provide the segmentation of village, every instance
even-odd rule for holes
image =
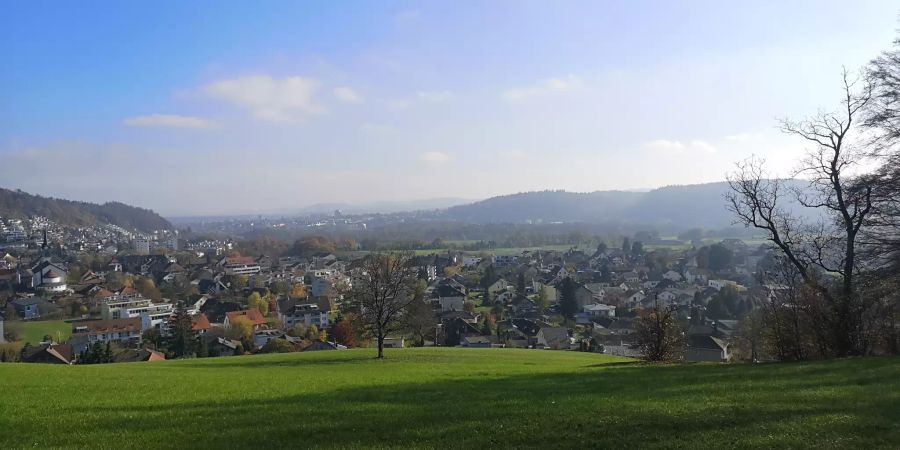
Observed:
[[[107,226],[72,229],[38,217],[26,221],[0,220],[0,291],[4,307],[2,360],[62,364],[163,360],[167,358],[230,356],[258,353],[335,350],[372,345],[372,338],[359,318],[359,307],[346,296],[360,274],[363,252],[313,252],[299,257],[239,253],[231,240],[189,240],[172,231],[142,234]],[[696,241],[684,248],[652,247],[630,237],[618,242],[603,242],[591,249],[525,250],[518,254],[452,251],[415,255],[410,260],[418,279],[415,300],[404,313],[403,328],[385,338],[384,347],[439,346],[478,348],[516,348],[584,351],[642,357],[635,335],[635,318],[641,310],[663,307],[676,315],[684,341],[682,360],[722,362],[761,357],[750,353],[736,336],[742,319],[777,297],[779,289],[757,274],[771,257],[766,245],[751,246],[736,238],[707,243]],[[57,324],[57,330],[40,337],[27,337],[26,329],[48,323]]]

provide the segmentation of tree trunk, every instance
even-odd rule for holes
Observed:
[[[384,357],[384,336],[379,335],[377,338],[377,358],[379,359],[383,359]]]

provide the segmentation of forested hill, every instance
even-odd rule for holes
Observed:
[[[73,226],[89,226],[103,224],[112,224],[128,229],[135,229],[147,232],[155,230],[172,229],[172,224],[167,220],[151,210],[131,206],[117,202],[109,202],[101,204],[58,199],[29,194],[18,190],[11,190],[0,188],[0,217],[22,219],[32,216],[43,216],[57,223]]]
[[[729,189],[726,182],[704,184],[669,186],[645,192],[613,191],[600,191],[588,193],[578,193],[562,191],[529,192],[495,197],[470,204],[451,207],[443,212],[449,219],[475,223],[574,222],[664,225],[678,228],[703,227],[729,227],[735,218],[727,208],[725,196]],[[796,204],[788,202],[786,197],[784,207],[796,214],[805,215]],[[798,181],[788,181],[788,185],[802,188],[806,184]]]

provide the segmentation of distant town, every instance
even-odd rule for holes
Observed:
[[[259,243],[248,240],[197,238],[170,229],[144,233],[111,225],[84,227],[64,226],[39,216],[24,220],[0,219],[0,296],[4,308],[2,360],[63,364],[161,360],[182,357],[218,357],[277,352],[334,351],[373,344],[373,336],[360,318],[360,305],[347,294],[362,275],[362,262],[370,252],[357,243],[310,235],[273,254],[247,252]],[[766,280],[765,272],[774,264],[772,251],[765,242],[709,238],[699,228],[667,239],[646,231],[615,239],[596,238],[588,243],[495,251],[487,245],[468,245],[476,250],[451,249],[417,250],[409,256],[416,279],[415,300],[404,311],[403,327],[385,338],[384,347],[439,346],[474,348],[504,347],[595,352],[640,357],[643,351],[636,341],[635,318],[640,310],[663,307],[673,312],[684,336],[683,361],[759,360],[768,357],[738,327],[751,312],[773,304],[785,288]],[[367,226],[336,214],[304,224],[308,226],[344,224],[362,228]],[[253,226],[252,221],[233,222],[226,231]]]

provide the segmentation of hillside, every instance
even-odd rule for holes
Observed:
[[[374,361],[372,349],[90,366],[55,366],[35,364],[0,364],[0,427],[0,448],[62,447],[173,448],[391,447],[396,448],[627,448],[650,447],[687,448],[896,448],[900,438],[900,358],[872,358],[797,364],[719,365],[648,365],[621,358],[586,353],[501,349],[440,349],[388,350],[386,361]]]
[[[111,224],[120,226],[127,229],[136,229],[147,232],[155,230],[172,229],[171,223],[151,210],[131,206],[117,202],[109,202],[102,204],[98,204],[45,197],[30,194],[17,190],[11,190],[0,188],[0,217],[22,219],[32,216],[44,216],[57,223],[73,226],[91,226],[101,224]]]
[[[580,193],[561,191],[530,192],[496,197],[465,205],[454,206],[444,211],[447,219],[478,223],[492,223],[505,222],[518,223],[531,221],[550,222],[579,222],[665,226],[681,229],[696,227],[721,228],[731,226],[733,217],[726,207],[725,195],[729,189],[726,182],[704,184],[671,186],[655,189],[647,192],[603,191]],[[787,208],[798,214],[808,215],[794,204],[785,204]],[[803,187],[803,182],[791,182],[790,186]]]

